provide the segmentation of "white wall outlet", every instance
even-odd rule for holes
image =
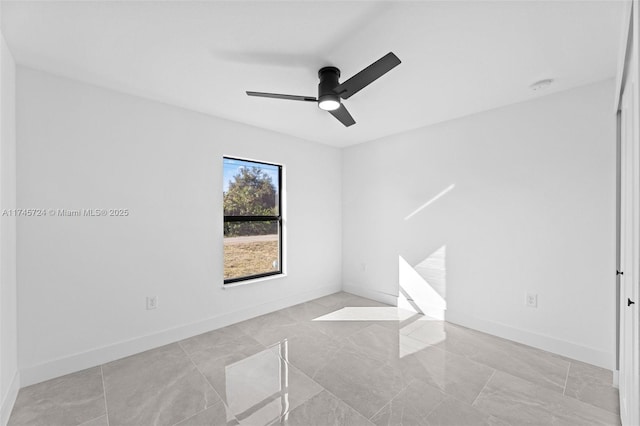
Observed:
[[[156,296],[151,296],[146,298],[146,309],[149,310],[156,309],[158,306],[158,297]]]
[[[367,270],[367,264],[365,263],[361,263],[360,267],[361,271],[362,272],[366,272]]]
[[[538,295],[534,293],[526,293],[526,298],[525,302],[526,306],[530,307],[537,308],[538,300]]]

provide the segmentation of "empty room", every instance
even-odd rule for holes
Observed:
[[[0,0],[0,426],[399,425],[613,425],[640,426],[640,90],[639,85],[640,5],[638,0],[378,1],[214,1]]]

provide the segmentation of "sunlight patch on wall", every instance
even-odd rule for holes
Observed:
[[[446,309],[446,246],[442,246],[413,268],[402,256],[399,256],[399,285],[400,289],[398,307],[420,313],[436,319],[443,320]]]
[[[452,184],[446,188],[442,191],[420,206],[412,212],[405,217],[404,220],[407,221],[417,214],[423,210],[431,204],[436,201],[440,198],[445,195],[449,192],[454,189],[455,185],[456,184]]]
[[[399,359],[444,341],[446,337],[444,322],[446,307],[446,246],[443,245],[415,266],[411,266],[402,256],[398,256],[399,266],[399,298],[397,307],[359,307],[347,306],[313,319],[313,321],[396,321],[400,323],[398,337],[397,348]]]

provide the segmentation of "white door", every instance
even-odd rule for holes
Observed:
[[[639,336],[639,315],[638,317],[640,270],[640,143],[638,129],[638,97],[635,93],[637,82],[633,71],[629,76],[622,96],[621,109],[621,239],[621,267],[623,274],[620,280],[621,286],[620,315],[620,367],[619,384],[621,417],[623,425],[640,425]],[[632,59],[631,64],[637,63]]]

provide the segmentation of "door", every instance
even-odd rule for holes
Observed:
[[[637,57],[631,60],[632,67],[621,98],[621,117],[620,130],[621,140],[620,155],[621,193],[620,216],[621,236],[620,243],[621,267],[623,274],[620,278],[620,370],[619,382],[621,418],[623,425],[640,425],[639,334],[638,300],[640,273],[640,142],[638,130],[638,103],[636,74],[637,68]]]

